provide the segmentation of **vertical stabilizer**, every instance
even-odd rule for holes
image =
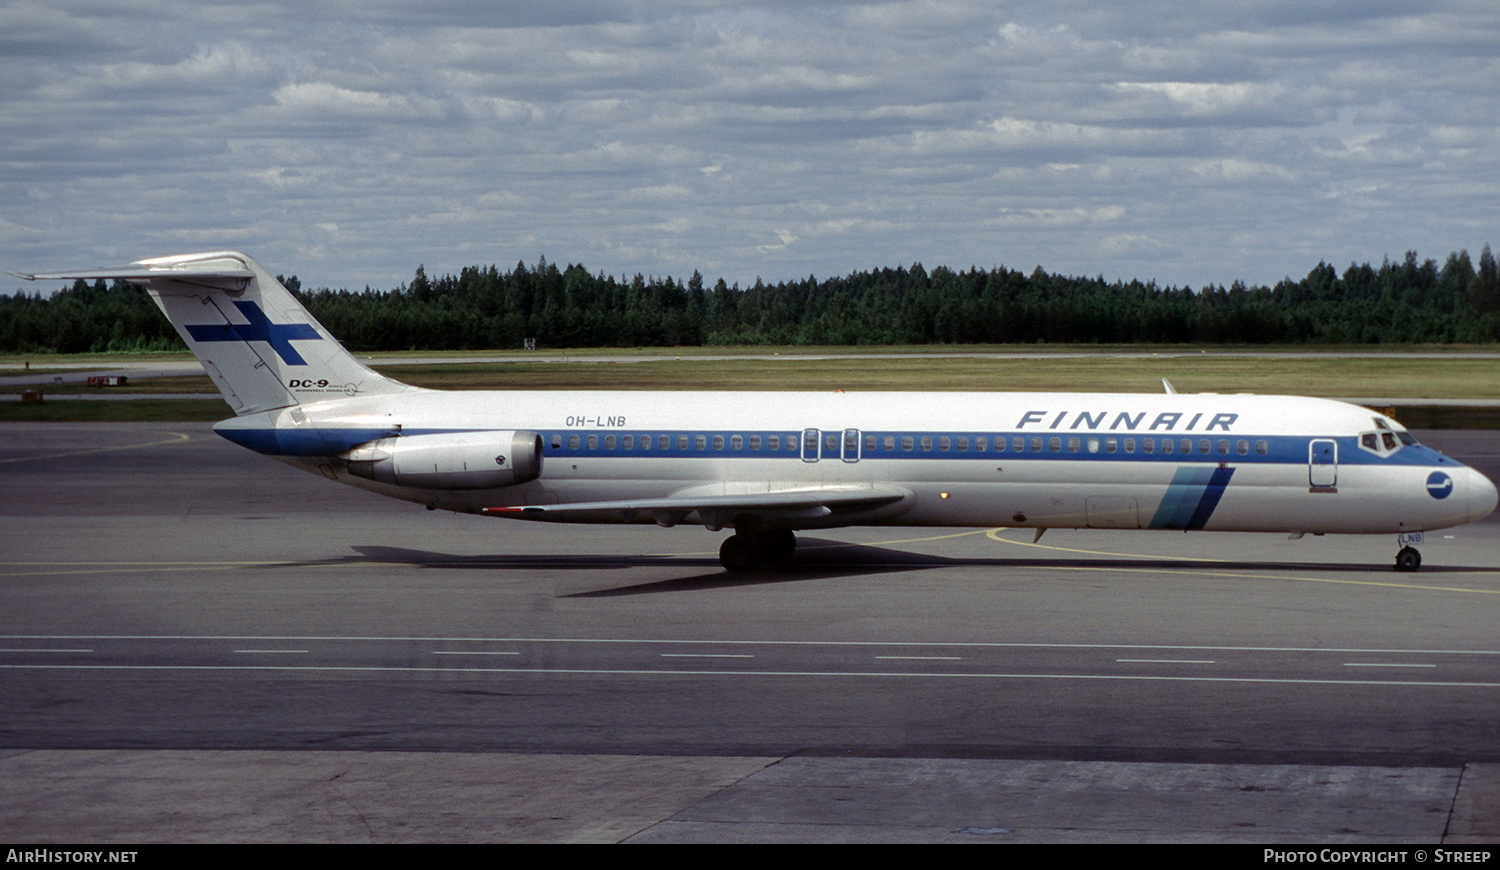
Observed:
[[[117,278],[143,285],[239,416],[332,398],[398,393],[416,389],[380,375],[354,359],[275,278],[249,257],[235,252],[214,252],[143,260],[123,268],[21,276],[32,279]]]

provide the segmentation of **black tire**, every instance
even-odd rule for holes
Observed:
[[[1419,551],[1411,547],[1403,547],[1396,556],[1395,565],[1395,570],[1409,572],[1418,570],[1421,563],[1421,557]]]
[[[760,564],[763,552],[749,537],[735,533],[723,541],[720,548],[719,557],[722,567],[731,572],[739,572],[751,570]]]
[[[776,562],[783,562],[792,558],[796,548],[796,537],[792,530],[782,529],[762,533],[758,538],[756,545],[761,548],[767,561]]]

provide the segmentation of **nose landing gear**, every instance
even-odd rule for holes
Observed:
[[[1421,555],[1414,545],[1423,544],[1423,531],[1409,531],[1398,534],[1397,541],[1401,548],[1395,558],[1394,570],[1408,572],[1417,571],[1421,564]]]

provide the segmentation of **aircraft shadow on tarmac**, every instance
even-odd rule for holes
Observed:
[[[561,568],[597,571],[700,566],[706,569],[703,573],[572,594],[563,597],[601,597],[739,587],[928,570],[947,567],[990,568],[1002,574],[1009,569],[1084,569],[1092,572],[1114,569],[1135,573],[1154,570],[1174,574],[1191,573],[1254,572],[1262,578],[1269,572],[1313,572],[1342,575],[1362,574],[1384,579],[1395,573],[1387,563],[1341,563],[1195,560],[1104,556],[1059,558],[953,557],[802,537],[796,554],[789,562],[767,565],[755,570],[730,573],[720,568],[716,558],[706,554],[676,556],[668,554],[612,555],[512,554],[460,555],[385,545],[354,545],[356,555],[308,563],[321,565],[386,563],[438,570],[555,570]],[[1496,569],[1485,566],[1425,566],[1419,574],[1402,574],[1403,582],[1418,584],[1427,576],[1495,575]]]

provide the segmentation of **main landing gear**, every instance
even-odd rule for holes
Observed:
[[[790,559],[796,547],[795,534],[790,530],[782,529],[762,532],[738,532],[725,539],[720,549],[719,556],[721,563],[727,571],[736,572],[751,570],[765,562],[782,562]]]
[[[1421,563],[1421,556],[1418,550],[1410,546],[1405,546],[1397,554],[1395,560],[1395,570],[1408,572],[1417,570]]]

